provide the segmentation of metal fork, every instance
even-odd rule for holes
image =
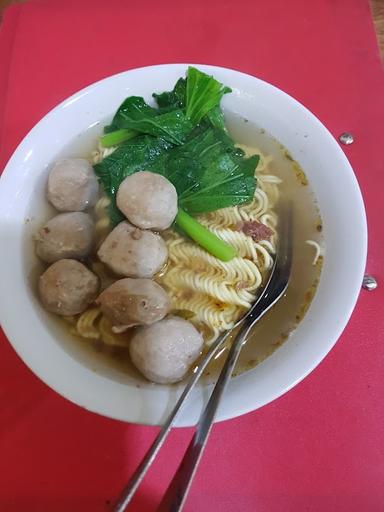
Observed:
[[[255,323],[282,297],[287,288],[291,272],[292,258],[292,207],[289,203],[280,208],[280,228],[278,249],[273,269],[269,280],[259,298],[245,316],[237,322],[234,328],[241,327],[233,342],[225,363],[209,400],[200,418],[194,435],[174,477],[171,482],[158,508],[158,512],[176,512],[182,509],[213,424],[214,419],[222,396],[234,368],[242,347]],[[210,350],[195,371],[163,427],[141,463],[124,489],[114,509],[115,512],[123,512],[128,505],[168,434],[175,419],[185,401],[210,360],[223,344],[232,331],[229,331],[220,337],[213,345]]]

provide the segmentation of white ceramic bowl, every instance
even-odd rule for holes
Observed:
[[[22,141],[7,165],[0,182],[1,249],[0,254],[0,321],[12,345],[28,367],[48,385],[66,398],[87,409],[111,417],[131,422],[151,424],[160,424],[173,405],[182,388],[152,385],[137,388],[132,377],[123,377],[115,371],[98,371],[97,361],[91,364],[78,345],[68,344],[68,337],[55,320],[42,309],[31,288],[30,270],[33,265],[30,235],[35,228],[34,219],[26,219],[44,205],[44,189],[48,165],[86,130],[93,134],[100,131],[100,122],[111,116],[121,100],[130,94],[141,95],[149,99],[154,88],[159,91],[170,89],[179,77],[184,75],[187,65],[171,64],[131,70],[105,79],[82,90],[59,105],[43,118]],[[323,220],[325,244],[327,252],[317,293],[304,319],[287,342],[256,368],[231,380],[218,413],[218,420],[230,418],[258,408],[285,393],[316,367],[332,347],[342,332],[353,310],[361,285],[365,264],[367,239],[365,213],[361,194],[351,167],[338,144],[318,119],[299,103],[283,92],[269,84],[253,77],[233,70],[211,66],[197,65],[234,90],[223,99],[226,109],[236,112],[263,127],[286,147],[305,170],[317,198]],[[201,386],[196,388],[177,422],[180,427],[196,423],[207,393],[207,387]]]

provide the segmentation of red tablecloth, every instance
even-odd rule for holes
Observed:
[[[384,511],[384,324],[384,289],[383,274],[384,244],[382,215],[384,176],[383,162],[384,80],[367,0],[271,0],[203,0],[183,1],[65,0],[33,0],[7,9],[0,32],[0,169],[27,131],[56,104],[80,88],[109,75],[138,66],[169,62],[211,63],[245,71],[273,83],[301,101],[321,119],[335,136],[346,130],[354,133],[356,142],[344,148],[359,179],[367,207],[370,245],[367,270],[379,278],[379,288],[373,293],[362,291],[355,313],[343,335],[330,355],[307,379],[283,397],[260,410],[215,426],[186,507],[185,511],[350,512]],[[72,405],[40,382],[18,358],[3,336],[0,340],[0,511],[104,512],[145,452],[157,430],[108,420]],[[191,429],[175,430],[138,494],[130,510],[153,511],[191,435]]]

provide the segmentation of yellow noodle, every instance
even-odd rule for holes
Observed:
[[[313,240],[306,240],[306,242],[305,243],[315,248],[315,255],[312,262],[313,265],[316,265],[320,257],[321,258],[323,255],[323,251],[319,243]]]
[[[98,147],[95,151],[92,152],[91,157],[91,162],[92,164],[96,164],[98,163],[111,154],[115,151],[116,147],[105,148],[101,146],[99,142]]]
[[[101,312],[100,308],[96,307],[87,309],[84,313],[79,315],[77,321],[71,331],[74,334],[88,340],[99,340],[110,346],[118,346],[127,348],[129,339],[128,335],[125,333],[117,334],[112,331],[112,326],[110,322]]]
[[[99,247],[111,229],[110,220],[108,214],[108,208],[110,204],[110,200],[106,196],[102,196],[97,202],[95,206],[96,224],[95,222],[96,239],[96,243],[97,247]]]
[[[95,206],[95,213],[96,217],[101,219],[105,217],[110,201],[106,196],[102,196],[97,202]]]
[[[112,331],[112,325],[110,321],[102,314],[99,324],[100,339],[107,345],[112,346],[118,346],[126,348],[128,347],[129,339],[128,335],[125,333],[117,334]]]
[[[100,339],[100,333],[98,327],[98,320],[101,314],[100,308],[94,307],[95,308],[90,308],[80,315],[77,321],[76,326],[76,334],[84,338],[89,339]]]

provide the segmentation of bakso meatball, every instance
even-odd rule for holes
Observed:
[[[170,308],[170,300],[167,294],[162,287],[155,282],[149,279],[136,279],[126,278],[117,281],[102,292],[97,301],[100,304],[103,314],[108,317],[114,327],[113,331],[121,331],[130,326],[144,324],[151,324],[162,319],[168,312]]]
[[[144,376],[149,380],[158,383],[173,383],[182,380],[193,363],[201,353],[203,345],[203,340],[201,335],[191,323],[179,317],[169,317],[152,325],[139,328],[132,340],[130,346],[130,355],[133,363]]]
[[[148,171],[141,171],[128,176],[120,185],[117,194],[117,205],[131,223],[143,229],[147,229],[164,230],[170,227],[176,216],[177,212],[177,193],[175,188],[171,182],[162,176]]]
[[[94,274],[84,265],[76,260],[68,259],[62,259],[52,264],[40,277],[38,285],[39,294],[44,307],[49,311],[56,314],[64,316],[69,316],[81,313],[95,300],[99,290],[99,278]]]
[[[91,251],[94,239],[94,227],[92,219],[88,214],[81,212],[72,212],[59,214],[51,219],[40,229],[35,238],[36,242],[36,253],[42,260],[48,263],[52,263],[60,259],[70,258],[77,259],[81,259],[88,255]]]
[[[79,158],[68,158],[57,161],[53,166],[49,174],[47,190],[47,198],[56,209],[63,212],[72,211],[82,211],[96,203],[98,195],[98,182],[91,165],[87,160]]]
[[[98,250],[98,255],[101,261],[117,274],[128,277],[145,277],[150,278],[165,265],[168,255],[167,247],[163,239],[157,234],[139,229],[124,221],[117,225],[114,229],[107,237]]]

